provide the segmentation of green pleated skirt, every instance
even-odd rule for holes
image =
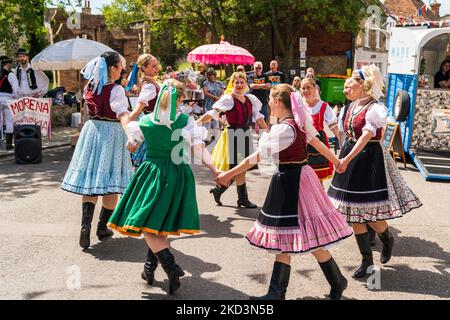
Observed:
[[[179,235],[183,233],[191,234],[199,233],[199,213],[196,199],[195,180],[190,166],[186,164],[175,165],[170,158],[147,158],[139,167],[126,189],[109,221],[108,226],[123,234],[138,237],[144,232],[160,235]]]

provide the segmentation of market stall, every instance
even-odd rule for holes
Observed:
[[[446,23],[444,27],[427,25],[415,27],[409,27],[393,28],[392,32],[389,55],[388,74],[389,81],[386,101],[391,119],[399,123],[404,149],[413,159],[423,176],[428,180],[450,180],[450,90],[443,88],[434,88],[434,76],[440,68],[442,62],[450,57],[450,28]]]

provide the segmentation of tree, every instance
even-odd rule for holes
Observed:
[[[298,45],[297,40],[306,28],[315,29],[324,27],[329,32],[337,32],[335,31],[359,33],[360,27],[360,20],[367,16],[366,11],[367,7],[372,4],[378,4],[378,0],[357,1],[353,0],[263,0],[258,1],[244,0],[236,0],[240,6],[235,6],[244,24],[251,25],[253,21],[257,21],[257,25],[262,27],[269,25],[272,27],[274,40],[282,53],[283,62],[285,67],[292,65],[294,60],[294,54],[298,49]]]
[[[46,43],[45,37],[46,33],[46,29],[44,25],[44,16],[48,6],[59,6],[64,7],[69,6],[80,5],[81,0],[65,0],[61,1],[51,0],[8,0],[6,1],[0,1],[0,48],[4,49],[10,55],[14,55],[19,44],[24,43],[24,47],[30,50],[30,54],[33,55],[41,50],[45,47]]]
[[[152,0],[114,0],[111,4],[103,7],[102,12],[105,16],[107,24],[110,28],[115,27],[126,28],[132,21],[148,19],[152,21],[152,31],[162,35],[166,29],[172,30],[175,42],[178,48],[187,48],[195,46],[205,42],[205,40],[201,33],[210,33],[212,42],[217,42],[222,35],[228,36],[234,32],[233,26],[238,20],[235,14],[234,7],[238,5],[238,1],[232,0],[202,0],[198,1],[186,0],[166,0],[162,1]]]

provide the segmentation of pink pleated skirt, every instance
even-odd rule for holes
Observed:
[[[324,190],[314,170],[309,165],[295,164],[280,164],[279,171],[273,175],[267,196],[263,207],[258,218],[246,236],[247,240],[254,246],[272,251],[276,253],[289,253],[294,254],[310,252],[322,248],[326,248],[352,235],[352,230],[345,220],[340,212],[335,209]]]

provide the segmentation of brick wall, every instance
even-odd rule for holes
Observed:
[[[68,17],[59,9],[54,19],[55,23],[52,30],[56,30],[62,22],[62,28],[53,41],[56,42],[77,37],[83,37],[84,34],[88,39],[103,43],[119,53],[126,59],[128,66],[130,62],[136,62],[139,55],[138,41],[138,31],[130,29],[117,31],[109,31],[106,26],[106,22],[104,16],[100,15],[93,15],[85,13],[81,13],[81,18],[80,29],[69,29],[66,23]],[[65,87],[67,91],[77,91],[79,84],[78,71],[70,70],[66,71],[60,71],[60,85]]]
[[[313,67],[317,73],[329,73],[346,74],[346,66],[345,53],[347,49],[352,49],[352,34],[343,32],[329,33],[325,29],[317,30],[311,30],[307,29],[299,37],[306,37],[308,42],[308,50],[306,54],[307,60],[307,66]],[[272,41],[272,31],[271,26],[267,26],[262,31],[264,36],[260,36],[255,32],[243,32],[238,36],[228,40],[235,45],[244,47],[255,56],[256,60],[262,61],[265,70],[269,69],[270,60],[281,57],[282,53],[276,45],[276,41]],[[299,39],[295,39],[296,47],[294,51],[294,62],[298,67],[300,63],[299,43]],[[284,66],[280,63],[280,69],[283,70]]]

